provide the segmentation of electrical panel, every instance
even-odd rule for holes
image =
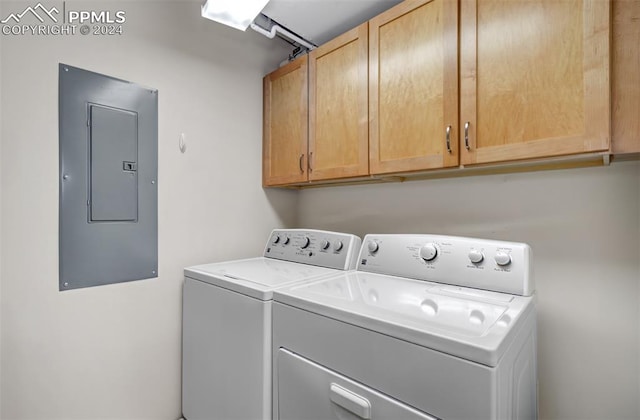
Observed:
[[[157,251],[158,245],[157,222],[157,181],[158,91],[129,82],[66,65],[59,64],[59,91],[60,197],[59,230],[60,290],[66,290],[157,277]]]

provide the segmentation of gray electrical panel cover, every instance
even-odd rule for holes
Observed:
[[[60,152],[59,263],[59,289],[66,290],[157,277],[158,236],[157,231],[157,182],[158,92],[136,84],[66,65],[59,64],[59,146]]]

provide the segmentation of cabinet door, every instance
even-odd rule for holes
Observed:
[[[369,170],[368,153],[368,50],[368,25],[365,23],[312,51],[309,56],[309,180],[332,179],[367,175]]]
[[[263,185],[267,186],[280,185],[303,182],[307,180],[307,165],[306,160],[308,137],[308,56],[303,56],[264,77],[263,175]]]
[[[454,0],[408,0],[372,19],[369,23],[370,149],[370,170],[372,174],[412,171],[453,166],[458,165],[458,61],[457,57],[458,23],[458,2]]]
[[[622,0],[614,0],[612,4],[613,25],[612,60],[612,152],[618,154],[640,152],[640,50],[638,44],[640,37],[640,1]]]
[[[606,0],[461,0],[461,158],[463,164],[495,162],[609,150],[610,141],[610,102],[609,69],[610,3]]]

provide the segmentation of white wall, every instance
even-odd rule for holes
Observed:
[[[640,263],[640,163],[626,162],[604,167],[503,175],[482,176],[377,185],[334,187],[304,190],[300,193],[298,224],[305,227],[347,231],[361,235],[368,233],[437,233],[528,242],[533,248],[535,277],[537,283],[539,348],[539,399],[541,419],[639,419],[640,319],[639,305]]]
[[[125,10],[127,18],[124,36],[4,37],[1,52],[1,185],[2,189],[1,316],[2,419],[175,419],[180,416],[181,334],[181,301],[182,267],[194,264],[259,254],[271,228],[295,224],[296,192],[261,189],[262,75],[276,67],[288,52],[281,41],[270,40],[251,32],[243,33],[202,19],[199,15],[200,2],[66,2],[67,8]],[[114,76],[159,89],[159,279],[58,293],[58,62]],[[20,12],[29,2],[4,2],[2,10]],[[185,131],[189,148],[184,156],[178,149],[178,135]]]

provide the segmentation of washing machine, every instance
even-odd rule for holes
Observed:
[[[273,318],[273,418],[282,420],[377,419],[399,420],[422,419],[537,419],[536,318],[530,248],[527,244],[435,235],[367,235],[363,242],[356,271],[280,289],[274,293]]]
[[[323,278],[355,268],[361,240],[353,235],[328,231],[294,229],[290,230],[275,230],[271,233],[261,257],[195,266],[184,269],[185,280],[183,294],[183,375],[182,394],[183,416],[188,420],[254,420],[271,419],[271,370],[272,294],[279,288],[306,281]]]

